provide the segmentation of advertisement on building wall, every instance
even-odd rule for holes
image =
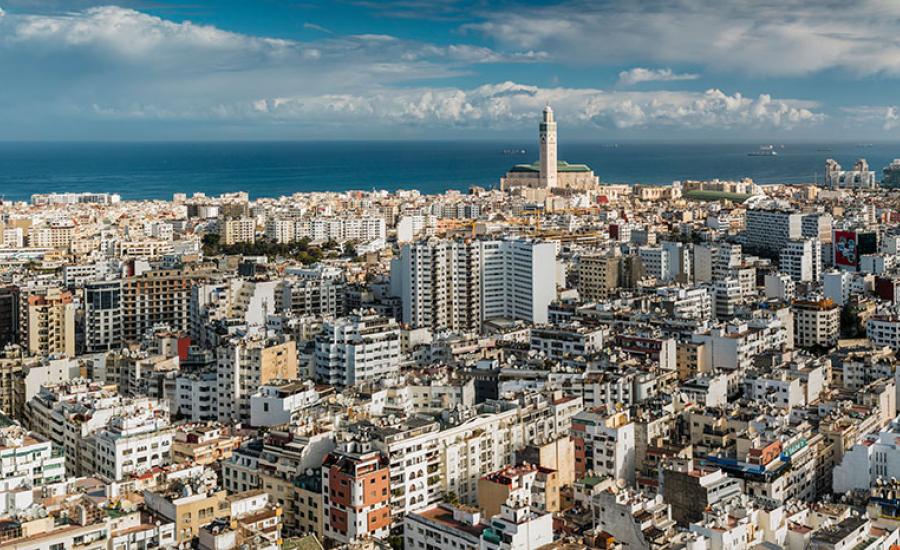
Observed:
[[[839,266],[856,267],[858,264],[858,254],[856,233],[852,231],[838,230],[834,232],[834,264]]]

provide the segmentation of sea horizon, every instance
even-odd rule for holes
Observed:
[[[74,192],[115,192],[127,200],[170,199],[175,192],[216,194],[246,190],[252,198],[285,196],[296,192],[417,189],[430,195],[450,190],[467,191],[471,186],[496,187],[506,171],[513,165],[537,161],[537,145],[533,140],[482,140],[196,141],[0,141],[0,195],[8,200],[29,200],[33,193]],[[665,184],[680,180],[736,179],[750,178],[761,184],[800,184],[821,181],[825,158],[834,158],[848,169],[859,158],[866,158],[880,180],[881,169],[900,155],[900,142],[771,142],[778,156],[761,157],[748,154],[769,143],[754,141],[723,143],[646,141],[590,141],[573,139],[559,144],[559,160],[588,164],[604,183]]]

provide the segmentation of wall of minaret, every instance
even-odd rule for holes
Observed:
[[[546,188],[552,188],[556,187],[558,182],[557,171],[558,166],[557,159],[557,131],[552,109],[548,104],[543,111],[543,119],[539,127],[540,153],[540,175],[541,185]]]

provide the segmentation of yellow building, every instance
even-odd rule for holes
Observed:
[[[27,296],[27,309],[25,313],[25,334],[29,352],[36,355],[63,354],[70,357],[75,357],[75,307],[71,293],[58,288],[50,288],[44,293],[35,293]]]

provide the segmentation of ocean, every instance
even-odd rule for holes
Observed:
[[[0,143],[0,196],[10,200],[26,200],[34,193],[63,192],[116,192],[126,199],[170,199],[175,192],[215,194],[246,190],[252,198],[286,195],[298,192],[362,189],[418,189],[425,193],[438,193],[450,189],[467,190],[471,185],[496,186],[508,167],[538,159],[535,143],[483,141],[358,142],[336,142],[77,143]],[[894,158],[900,157],[900,144],[776,144],[777,156],[747,156],[759,146],[748,144],[710,144],[638,143],[608,144],[578,142],[560,144],[559,159],[590,165],[603,182],[663,184],[685,179],[733,179],[749,177],[760,183],[805,183],[821,177],[825,159],[831,157],[849,169],[857,158],[865,157],[877,175]],[[508,154],[514,149],[524,149],[526,154]]]

